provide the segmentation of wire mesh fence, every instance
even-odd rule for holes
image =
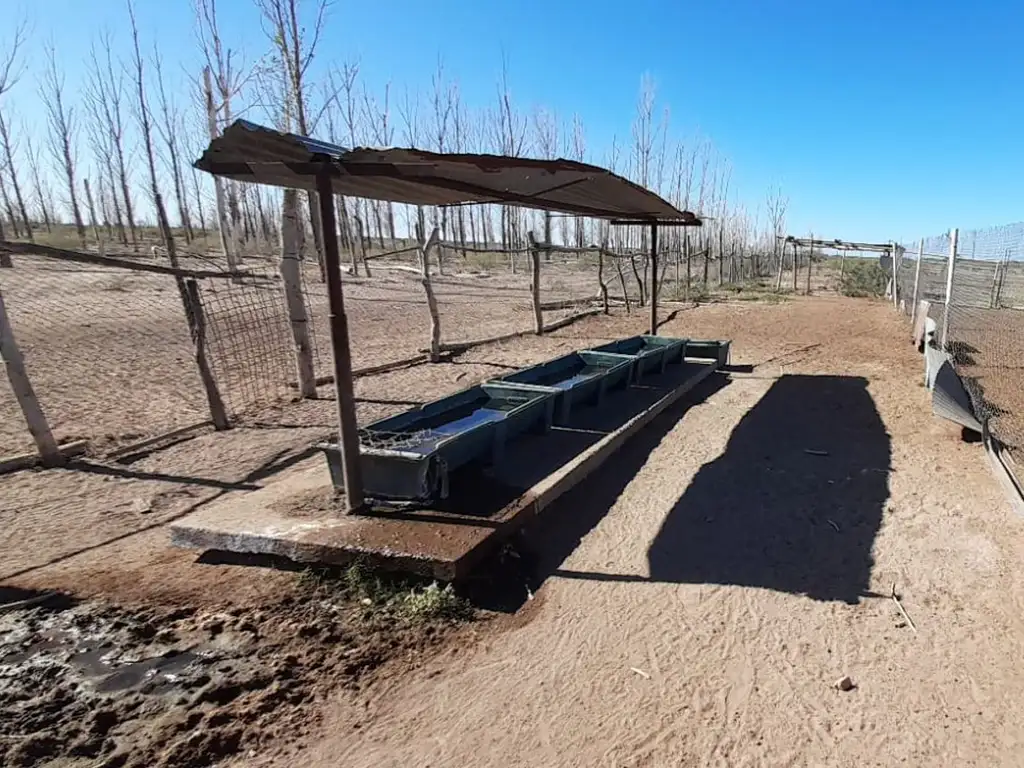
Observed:
[[[13,268],[3,270],[0,281],[13,330],[38,397],[58,440],[89,438],[101,446],[147,436],[157,429],[170,429],[208,419],[203,391],[194,363],[189,330],[174,282],[169,276],[57,260],[44,256],[17,256]],[[6,454],[33,448],[12,391],[0,386],[0,441]]]
[[[0,270],[0,284],[12,329],[38,400],[58,441],[85,439],[98,452],[175,429],[209,421],[211,410],[197,362],[197,346],[181,287],[194,280],[203,324],[203,350],[229,417],[292,393],[287,383],[295,378],[295,362],[288,340],[288,320],[281,297],[280,280],[272,270],[252,271],[240,277],[186,270],[155,272],[145,260],[102,259],[103,264],[87,261],[90,255],[69,253],[70,259],[44,253],[23,253],[15,256],[13,268]],[[28,451],[34,447],[13,392],[0,386],[0,455]]]
[[[244,275],[220,272],[207,256],[181,254],[181,269],[171,270],[161,253],[109,257],[29,244],[4,244],[15,249],[14,268],[0,270],[0,287],[37,396],[58,441],[85,438],[97,452],[211,419],[212,400],[223,401],[226,418],[246,423],[246,415],[299,396],[295,304],[289,305],[275,255],[246,255]],[[651,259],[642,249],[618,254],[601,249],[539,244],[537,251],[446,243],[429,249],[429,291],[437,313],[432,312],[419,246],[407,240],[391,242],[375,254],[369,246],[343,255],[344,297],[353,368],[359,373],[422,358],[431,346],[433,324],[440,328],[441,351],[456,351],[472,343],[529,333],[586,313],[609,308],[637,312],[650,303]],[[658,301],[696,300],[723,286],[763,283],[767,291],[776,286],[777,258],[721,247],[715,258],[695,246],[687,252],[664,248],[659,257]],[[333,380],[330,311],[326,284],[312,252],[299,267],[309,352],[317,385],[329,386]],[[0,386],[0,455],[31,450],[33,444],[11,390]],[[812,261],[812,279],[828,266]],[[196,313],[202,318],[201,338],[197,338]],[[539,268],[534,295],[534,252]],[[800,261],[801,290],[807,262]],[[195,293],[183,296],[182,281]]]
[[[949,276],[951,236],[947,234],[904,244],[906,252],[899,269],[899,284],[906,314],[913,314],[914,297],[930,302],[929,317],[935,321],[939,344],[944,346],[967,389],[977,417],[988,422],[992,434],[1011,451],[1017,461],[1024,462],[1024,388],[1021,381],[1024,368],[1024,223],[992,228],[959,232],[951,281]]]

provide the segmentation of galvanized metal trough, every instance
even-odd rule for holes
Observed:
[[[574,406],[589,402],[599,407],[608,392],[615,387],[628,387],[636,360],[630,356],[585,350],[572,353],[498,378],[492,381],[513,384],[552,393],[555,399],[555,424],[562,425],[568,423]]]
[[[365,493],[370,497],[385,500],[424,501],[447,496],[447,478],[449,472],[474,460],[490,463],[500,462],[507,442],[528,431],[546,432],[552,424],[555,391],[524,387],[498,382],[488,382],[371,424],[361,434],[360,455]],[[344,487],[341,457],[337,443],[323,443],[318,446],[326,456],[333,484],[340,489]]]

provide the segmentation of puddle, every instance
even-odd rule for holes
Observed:
[[[97,693],[112,693],[145,688],[147,693],[167,693],[189,673],[215,661],[216,652],[209,648],[171,648],[139,657],[146,649],[141,649],[126,640],[122,642],[100,637],[84,637],[69,631],[54,629],[40,635],[26,647],[0,656],[0,668],[61,665],[66,667]]]

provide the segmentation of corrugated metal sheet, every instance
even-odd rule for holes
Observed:
[[[239,119],[208,146],[194,167],[227,178],[270,185],[311,190],[316,189],[316,173],[328,164],[336,194],[420,205],[448,205],[468,203],[501,203],[603,218],[700,225],[700,218],[687,211],[680,211],[658,195],[602,168],[569,160],[541,160],[478,154],[442,154],[410,149],[348,149],[306,137],[284,133]]]
[[[932,405],[934,414],[981,434],[983,427],[975,415],[970,398],[948,355],[932,346],[925,349],[928,384],[932,391]]]

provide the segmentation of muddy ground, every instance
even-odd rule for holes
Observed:
[[[0,623],[0,766],[61,765],[190,768],[210,765],[232,754],[251,754],[301,737],[318,724],[319,705],[342,690],[358,691],[363,678],[389,659],[393,666],[412,667],[458,623],[472,617],[462,603],[431,587],[413,592],[408,585],[377,586],[362,575],[294,573],[294,590],[265,605],[211,610],[190,605],[127,608],[106,600],[78,601],[61,594],[6,590],[7,606]]]

